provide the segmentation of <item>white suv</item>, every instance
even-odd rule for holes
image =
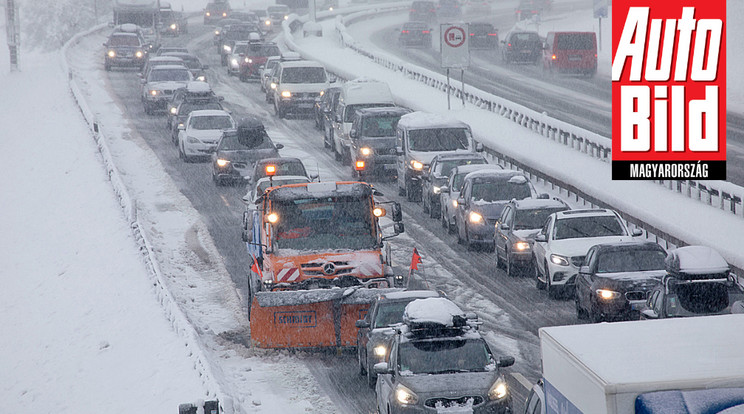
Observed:
[[[323,65],[314,61],[300,60],[298,61],[280,61],[276,67],[272,81],[276,86],[273,92],[275,114],[280,118],[284,118],[288,112],[313,111],[316,97],[320,96],[321,92],[330,86],[329,77]]]
[[[551,214],[541,230],[536,236],[533,248],[535,263],[536,286],[540,289],[547,289],[550,298],[554,298],[564,292],[573,292],[577,273],[589,248],[597,244],[629,241],[642,234],[641,230],[630,231],[624,222],[615,211],[606,209],[584,209],[563,211]]]

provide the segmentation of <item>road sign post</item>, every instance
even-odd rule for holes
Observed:
[[[469,46],[468,37],[469,29],[468,24],[450,24],[446,23],[440,25],[440,43],[441,63],[443,68],[446,68],[447,80],[447,92],[448,110],[451,109],[450,100],[450,69],[461,69],[461,89],[463,92],[461,96],[464,107],[465,102],[464,93],[464,71],[469,65]]]
[[[5,9],[6,13],[7,43],[10,55],[10,71],[18,71],[18,58],[20,42],[20,20],[18,14],[18,7],[14,0],[7,0]]]
[[[608,4],[608,0],[594,0],[593,4],[593,8],[594,18],[597,18],[599,22],[599,36],[598,34],[599,43],[598,47],[601,52],[602,46],[602,28],[601,24],[602,22],[602,18],[607,18],[609,5]]]

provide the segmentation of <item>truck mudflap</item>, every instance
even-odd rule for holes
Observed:
[[[356,345],[357,334],[356,321],[365,317],[370,305],[378,295],[401,290],[395,288],[373,289],[356,286],[355,287],[288,291],[263,291],[255,293],[252,301],[250,318],[251,338],[253,345],[263,348],[343,347]]]

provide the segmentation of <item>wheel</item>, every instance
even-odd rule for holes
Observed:
[[[441,209],[440,210],[440,221],[442,228],[448,229],[448,224],[445,218],[446,216],[446,212]]]
[[[453,224],[448,217],[447,222],[447,228],[448,234],[454,234],[457,230],[456,223]]]
[[[462,238],[459,229],[459,225],[458,227],[457,222],[455,222],[455,226],[454,224],[456,235],[457,233],[457,243],[462,245],[464,243],[464,239]]]
[[[105,71],[110,71],[111,69],[111,64],[107,63],[105,63]]]
[[[589,311],[588,316],[592,323],[599,323],[604,321],[605,319],[602,314],[598,310],[594,304],[592,304]]]
[[[577,319],[582,320],[587,318],[588,316],[587,312],[582,308],[579,302],[578,295],[576,295],[574,300],[577,317]]]
[[[422,204],[421,202],[423,212],[429,214],[431,217],[431,207],[428,205],[427,204],[426,200],[431,198],[428,197],[427,195],[426,197],[422,197]]]
[[[411,202],[415,201],[415,194],[412,181],[408,180],[406,180],[405,187],[407,201]]]
[[[510,257],[508,251],[507,251],[505,255],[505,259],[504,263],[505,267],[505,271],[508,276],[513,277],[515,276],[514,268]]]
[[[465,230],[464,228],[465,236],[464,243],[468,251],[471,251],[475,249],[475,244],[471,242],[470,238],[469,237],[469,233],[467,224],[465,224]]]
[[[546,284],[540,280],[540,272],[539,268],[535,262],[534,268],[534,272],[536,283],[536,288],[539,290],[543,290],[546,288]]]
[[[441,215],[441,210],[438,208],[434,208],[434,207],[430,201],[429,207],[430,213],[430,218],[434,219],[438,219]]]
[[[551,278],[550,277],[548,273],[547,275],[547,264],[546,267],[546,279],[547,283],[546,285],[546,289],[548,296],[549,299],[557,299],[559,295],[558,294],[557,288],[552,286]]]
[[[178,150],[179,159],[180,159],[185,162],[187,162],[187,159],[185,154],[183,150],[181,145],[179,143]]]
[[[150,115],[154,114],[153,113],[153,111],[150,105],[146,103],[144,105],[144,110],[145,114]]]
[[[278,118],[282,119],[285,118],[286,114],[285,110],[282,108],[275,102],[274,104],[275,114]]]
[[[496,267],[499,268],[505,268],[505,264],[504,261],[502,261],[499,255],[498,249],[499,248],[495,247],[495,255]]]
[[[216,186],[220,187],[225,185],[225,183],[223,179],[213,174],[212,179],[213,177],[213,182],[214,182]]]
[[[361,376],[365,376],[367,375],[367,371],[364,367],[362,363],[361,346],[357,344],[358,353],[357,351],[358,357],[359,375]],[[366,359],[366,350],[364,358]]]
[[[376,385],[377,377],[371,369],[368,369],[366,374],[368,387],[371,389],[374,389]]]

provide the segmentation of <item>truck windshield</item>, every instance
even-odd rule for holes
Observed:
[[[375,246],[376,241],[369,200],[349,197],[324,197],[273,202],[272,210],[279,215],[279,220],[275,226],[275,234],[276,246],[280,249],[311,250],[354,250],[371,249]]]
[[[411,151],[421,151],[425,152],[434,151],[444,151],[467,150],[469,142],[470,134],[468,130],[464,128],[435,128],[433,129],[426,129],[410,130],[409,135],[408,146]]]
[[[448,339],[446,340],[414,341],[401,343],[399,350],[399,367],[402,375],[411,374],[440,374],[458,372],[483,372],[489,370],[488,366],[494,363],[483,339],[466,339],[458,340]]]

